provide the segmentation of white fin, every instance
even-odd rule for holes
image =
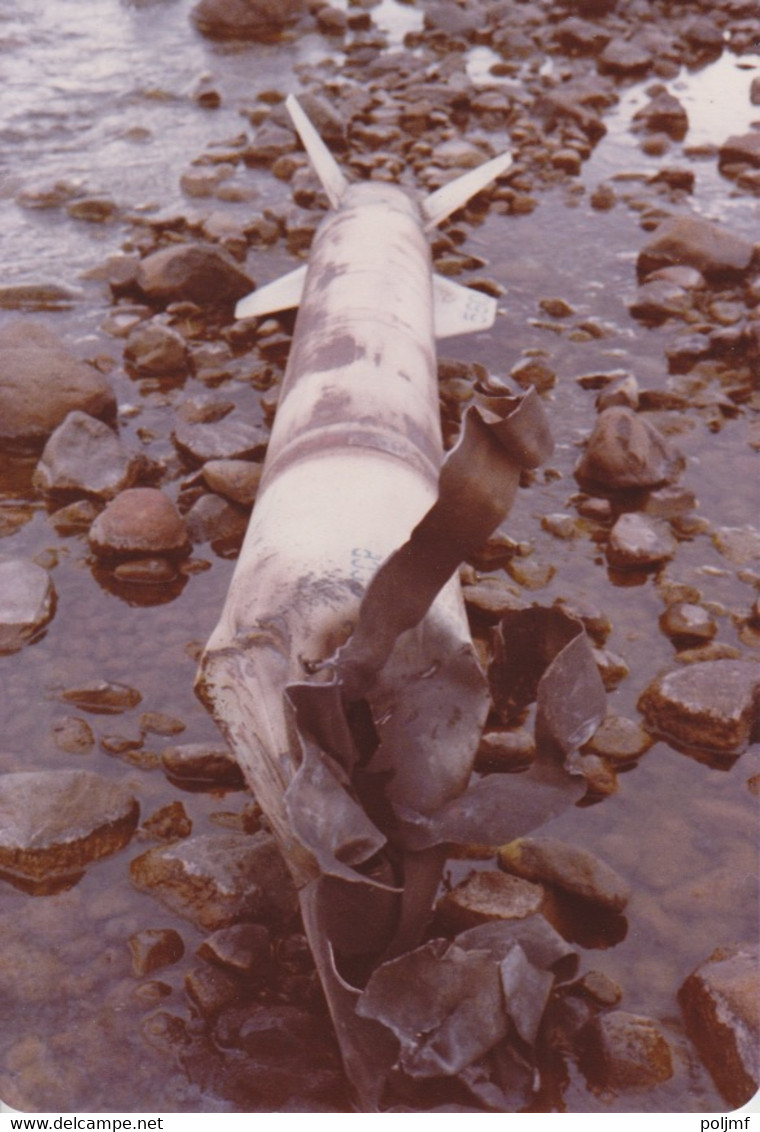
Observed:
[[[250,293],[238,302],[235,309],[235,319],[245,319],[294,308],[299,305],[303,293],[307,269],[307,264]]]
[[[438,225],[452,213],[463,205],[474,195],[507,169],[512,163],[511,153],[506,152],[469,171],[430,194],[422,203],[422,212],[426,220],[425,229],[428,230]]]
[[[290,94],[286,100],[286,105],[292,121],[306,150],[313,168],[319,179],[332,207],[337,208],[348,184],[347,180],[337,163],[294,95]]]
[[[479,291],[460,285],[441,275],[433,274],[434,321],[434,330],[436,338],[442,338],[489,329],[493,325],[497,311],[497,300]]]

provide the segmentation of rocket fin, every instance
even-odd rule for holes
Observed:
[[[245,319],[294,308],[300,304],[304,288],[307,269],[307,264],[250,293],[238,302],[235,309],[235,318]]]
[[[292,93],[285,102],[292,121],[306,150],[313,168],[318,177],[332,207],[337,209],[348,183],[343,173],[296,98]]]
[[[434,321],[434,333],[437,338],[441,338],[488,329],[493,325],[497,309],[497,303],[494,298],[479,291],[458,284],[443,276],[433,274]]]
[[[426,221],[425,228],[429,230],[439,224],[458,208],[462,206],[474,195],[512,165],[512,156],[508,151],[467,172],[430,194],[422,203],[422,211]]]

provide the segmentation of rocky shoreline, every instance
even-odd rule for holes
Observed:
[[[190,19],[212,41],[321,35],[327,56],[298,72],[302,102],[350,175],[395,180],[427,192],[509,145],[514,166],[432,238],[436,270],[502,298],[501,242],[554,207],[580,235],[623,213],[640,233],[627,252],[626,326],[596,315],[581,281],[567,296],[526,272],[505,323],[523,354],[505,362],[501,339],[439,362],[446,442],[453,443],[474,384],[486,371],[541,394],[560,443],[551,468],[533,477],[516,516],[461,573],[475,639],[487,660],[491,625],[510,609],[559,604],[584,622],[609,696],[608,718],[578,758],[588,796],[548,837],[522,838],[476,868],[456,861],[432,934],[543,913],[582,963],[559,977],[532,1054],[542,1082],[537,1093],[525,1063],[470,1077],[468,1091],[409,1104],[515,1110],[709,1110],[742,1104],[759,1086],[760,1021],[749,1011],[758,981],[754,825],[760,673],[760,540],[750,490],[759,447],[760,248],[742,228],[704,215],[695,168],[711,162],[740,215],[756,217],[760,172],[759,130],[730,134],[712,150],[689,146],[690,120],[673,80],[730,55],[754,68],[747,99],[760,107],[755,5],[738,0],[694,6],[603,0],[420,4],[421,24],[392,52],[368,5],[201,0]],[[235,765],[191,696],[193,665],[218,612],[254,499],[292,329],[292,316],[235,323],[234,300],[304,257],[326,203],[284,114],[284,89],[262,89],[240,108],[242,132],[177,171],[188,210],[147,216],[109,198],[49,184],[18,193],[18,206],[112,231],[114,245],[99,268],[68,284],[0,287],[0,426],[0,646],[8,702],[0,761],[0,919],[10,942],[0,962],[0,983],[12,1005],[0,1051],[0,1097],[21,1110],[349,1111],[351,1103],[283,864]],[[629,177],[624,169],[588,188],[582,177],[625,90],[646,83],[629,135],[656,172]],[[523,717],[507,728],[494,717],[478,753],[481,772],[520,773],[535,751]],[[95,348],[73,347],[66,329],[70,306],[84,304],[100,325]],[[708,480],[710,446],[736,460],[717,499]],[[194,97],[210,114],[224,102],[223,83],[204,77]],[[613,957],[636,945],[637,974],[628,988]],[[489,79],[475,83],[467,67],[472,51],[488,52]],[[261,183],[277,189],[278,205],[256,206]],[[51,1023],[66,1000],[70,1024],[54,1037]]]

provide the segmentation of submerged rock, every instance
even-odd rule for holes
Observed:
[[[576,476],[581,484],[608,491],[654,487],[673,479],[682,465],[682,459],[656,428],[645,419],[625,406],[613,406],[600,413],[583,456],[576,467]]]
[[[87,494],[110,500],[134,483],[143,469],[145,461],[141,454],[130,452],[118,435],[105,423],[81,411],[72,411],[48,439],[33,477],[34,485],[43,492],[55,495]]]
[[[124,684],[97,680],[68,688],[61,693],[61,698],[66,702],[75,704],[83,710],[99,714],[119,714],[129,710],[141,702],[142,696],[138,690]]]
[[[31,640],[53,615],[55,598],[54,586],[47,571],[33,562],[25,559],[0,555],[0,653],[16,651]]]
[[[152,892],[169,907],[204,929],[212,931],[243,921],[286,920],[296,913],[297,899],[294,886],[272,837],[264,832],[251,836],[237,833],[222,833],[196,836],[170,846],[153,848],[132,862],[130,870],[133,881],[141,889]]]
[[[638,261],[639,276],[645,276],[657,269],[671,265],[684,265],[693,267],[709,278],[735,277],[746,273],[752,265],[755,253],[754,245],[749,239],[734,233],[720,225],[697,216],[678,216],[663,221],[656,229],[651,240],[640,250]]]
[[[158,488],[132,488],[120,493],[97,518],[90,529],[89,538],[91,548],[100,558],[167,555],[180,556],[189,553],[188,533],[183,520],[172,501]]]
[[[686,979],[679,992],[678,997],[688,1033],[724,1098],[733,1107],[739,1107],[748,1102],[760,1087],[760,949],[757,943],[746,943],[719,948]]]
[[[614,870],[588,851],[553,838],[539,837],[522,837],[499,849],[499,866],[507,872],[531,881],[546,883],[616,912],[624,910],[630,896],[630,886]]]
[[[582,1055],[581,1063],[587,1076],[592,1083],[618,1091],[623,1091],[633,1088],[648,1088],[668,1080],[674,1074],[670,1048],[655,1020],[623,1011],[612,1011],[593,1018],[581,1031]]]
[[[32,321],[18,320],[0,329],[0,441],[41,444],[72,410],[81,410],[95,417],[109,416],[115,412],[115,397],[106,379],[96,369],[73,356],[58,337],[42,324]]]
[[[748,744],[758,724],[758,694],[760,690],[760,663],[751,660],[731,659],[718,659],[695,663],[665,673],[657,678],[646,688],[639,701],[639,707],[652,728],[686,746],[709,749],[726,754],[737,753]]]
[[[138,803],[128,787],[91,772],[80,770],[51,771],[22,772],[0,776],[0,872],[21,886],[34,889],[49,883],[76,877],[91,863],[122,848],[130,841],[140,815]]]

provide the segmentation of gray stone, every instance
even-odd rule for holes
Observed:
[[[263,427],[249,424],[237,419],[226,418],[220,422],[198,423],[181,422],[172,435],[173,441],[181,453],[200,463],[216,460],[239,460],[263,455],[268,439],[268,432]]]
[[[108,425],[81,411],[72,411],[54,431],[47,442],[33,476],[34,485],[45,493],[53,495],[92,495],[102,499],[111,499],[135,482],[145,465],[142,454],[130,452],[122,440]]]
[[[55,592],[53,584],[47,571],[32,561],[8,556],[0,556],[0,653],[16,651],[33,639],[41,628],[49,621],[54,612]]]
[[[97,555],[104,558],[165,555],[178,556],[187,554],[189,550],[187,530],[184,521],[168,496],[156,488],[133,488],[122,492],[110,503],[94,522],[89,533],[90,546]]]
[[[296,912],[297,900],[294,886],[272,837],[264,832],[252,836],[236,833],[220,833],[196,836],[170,846],[153,848],[132,862],[130,870],[133,881],[141,889],[152,892],[170,908],[210,932],[244,921],[289,920]]]
[[[757,661],[727,658],[697,662],[670,671],[658,677],[646,688],[639,701],[639,706],[651,728],[686,746],[709,749],[728,754],[741,751],[749,742],[757,725],[760,684],[760,665]]]
[[[623,1011],[612,1011],[593,1018],[583,1029],[581,1036],[583,1048],[581,1063],[589,1079],[593,1084],[619,1091],[640,1088],[650,1088],[667,1080],[674,1074],[670,1048],[655,1020]]]
[[[43,325],[30,320],[18,320],[0,329],[0,441],[41,444],[65,418],[70,411],[78,409],[97,417],[109,416],[115,412],[115,397],[107,381],[97,370],[74,357],[57,337]]]
[[[647,276],[653,271],[669,265],[684,265],[693,267],[708,278],[718,279],[740,276],[749,271],[753,263],[754,245],[750,240],[700,216],[685,215],[666,219],[658,226],[649,242],[641,249],[638,259],[639,276]]]
[[[678,997],[688,1033],[723,1096],[731,1107],[739,1107],[750,1101],[760,1086],[760,948],[753,942],[719,948],[686,979],[679,992]]]
[[[611,529],[606,553],[609,564],[618,569],[628,569],[647,568],[668,560],[674,556],[677,544],[667,525],[660,520],[652,519],[638,513],[629,512],[621,515]]]
[[[499,866],[507,872],[531,881],[549,884],[598,905],[616,912],[624,910],[630,896],[630,887],[626,881],[589,851],[553,838],[541,837],[522,837],[501,848],[498,855]]]
[[[588,442],[586,450],[576,467],[576,476],[581,483],[612,491],[633,489],[658,486],[675,478],[683,462],[680,456],[652,424],[625,406],[607,408],[600,413]]]
[[[137,273],[137,284],[149,302],[162,306],[178,301],[189,300],[201,306],[230,306],[254,289],[254,283],[235,263],[215,247],[201,244],[174,245],[150,254],[141,263]]]
[[[48,882],[80,874],[89,864],[124,847],[132,837],[139,817],[139,805],[127,786],[82,769],[50,772],[22,772],[0,776],[0,869],[4,875],[22,886],[38,888]]]

